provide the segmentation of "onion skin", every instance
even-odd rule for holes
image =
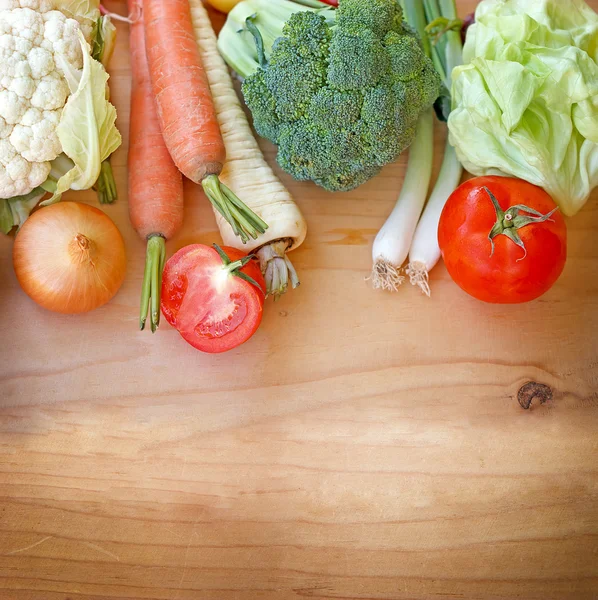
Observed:
[[[126,268],[126,256],[123,238],[112,220],[97,208],[74,202],[62,202],[41,209],[31,215],[16,236],[13,252],[13,264],[17,278],[22,288],[36,303],[50,311],[66,314],[77,314],[91,311],[105,304],[116,294],[124,280]]]

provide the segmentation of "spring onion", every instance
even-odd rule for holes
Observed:
[[[394,209],[374,240],[373,249],[373,263],[372,280],[374,288],[392,291],[396,291],[403,282],[402,267],[408,256],[412,239],[424,206],[432,173],[433,155],[433,114],[431,109],[420,116],[417,126],[415,140],[410,147],[407,169],[403,186]],[[426,54],[432,59],[432,47],[425,30],[426,17],[422,0],[400,0],[404,17],[420,36]]]
[[[412,284],[418,286],[425,295],[430,296],[429,273],[439,261],[441,256],[437,235],[439,220],[446,201],[459,184],[463,170],[455,151],[447,139],[443,161],[437,181],[415,232],[409,254],[410,261],[406,271]],[[451,75],[453,68],[462,63],[462,47],[460,33],[453,28],[445,32],[441,42],[434,46],[435,65],[441,64],[439,72],[443,78],[444,87],[450,104]],[[426,9],[434,11],[430,16],[435,19],[430,24],[443,22],[447,26],[458,21],[454,0],[428,0]]]

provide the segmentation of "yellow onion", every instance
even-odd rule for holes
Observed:
[[[113,221],[101,211],[88,205],[71,202],[62,202],[41,209],[30,216],[17,235],[13,251],[13,264],[18,281],[26,294],[42,307],[55,312],[70,314],[88,312],[108,302],[116,293],[125,278],[126,258],[123,238]]]

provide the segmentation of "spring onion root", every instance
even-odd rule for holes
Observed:
[[[423,294],[430,297],[431,293],[429,283],[429,272],[425,264],[425,263],[411,261],[407,267],[406,272],[410,279],[410,283],[420,288]]]
[[[383,258],[379,258],[374,265],[371,278],[373,287],[376,289],[380,289],[390,291],[398,291],[398,288],[404,283],[405,277],[401,273],[401,269],[391,264],[390,262]]]

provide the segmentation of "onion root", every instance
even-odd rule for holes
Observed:
[[[409,276],[411,284],[418,287],[427,297],[431,297],[431,292],[429,284],[429,274],[425,264],[420,262],[410,262],[406,270],[406,274]]]
[[[375,261],[371,277],[373,286],[375,289],[379,289],[391,291],[398,291],[398,288],[404,283],[405,277],[401,273],[401,268],[394,265],[385,259],[380,258]]]

